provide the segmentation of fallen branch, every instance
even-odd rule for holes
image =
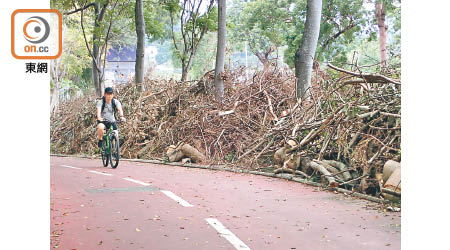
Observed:
[[[401,85],[401,83],[400,82],[382,75],[376,74],[367,74],[352,72],[335,66],[330,63],[328,63],[328,67],[341,72],[357,77],[362,78],[366,81],[364,82],[373,83],[392,83],[397,85]]]

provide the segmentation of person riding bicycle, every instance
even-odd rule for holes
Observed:
[[[115,118],[116,108],[118,112],[121,120],[122,121],[126,121],[126,120],[123,114],[123,110],[120,101],[114,98],[114,91],[112,87],[106,87],[105,90],[104,96],[97,102],[96,106],[97,126],[98,142],[98,146],[101,147],[102,145],[102,141],[105,129],[109,129],[113,125],[113,130],[117,131],[116,119]]]

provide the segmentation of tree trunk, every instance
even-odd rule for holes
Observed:
[[[223,102],[224,90],[224,85],[222,77],[220,75],[224,70],[224,62],[226,42],[226,0],[218,0],[218,33],[217,50],[215,70],[215,79],[216,99],[221,103]]]
[[[57,110],[59,105],[59,82],[55,81],[54,84],[51,97],[50,109],[50,113],[56,113]]]
[[[195,56],[196,51],[194,48],[191,53],[187,62],[187,64],[185,60],[182,60],[182,74],[181,81],[186,81],[188,73],[192,66],[194,56]]]
[[[93,47],[92,54],[93,52],[92,71],[92,76],[95,89],[97,98],[99,98],[103,96],[103,90],[100,77],[101,79],[100,73],[97,66],[98,66],[100,62],[99,57],[99,51],[98,38],[96,32],[98,30],[99,26],[98,20],[99,12],[99,4],[97,1],[94,5],[95,18],[94,27],[93,38],[92,36],[93,43]]]
[[[380,63],[382,68],[386,67],[387,52],[386,47],[386,42],[387,26],[385,25],[386,7],[382,2],[376,2],[376,18],[378,25],[379,29],[379,33],[380,53]]]
[[[296,90],[297,98],[300,98],[306,94],[311,84],[311,75],[314,57],[317,45],[320,29],[320,24],[322,4],[322,0],[307,0],[307,15],[306,17],[304,33],[302,37],[302,41],[300,46],[296,52],[295,57],[295,74],[297,79],[297,83]]]
[[[188,71],[187,67],[183,61],[182,64],[182,75],[180,81],[182,82],[186,81],[187,77]]]
[[[137,84],[141,84],[141,90],[145,92],[144,75],[144,68],[145,46],[145,27],[143,11],[143,5],[142,0],[136,0],[135,11],[136,28],[137,40],[136,58],[135,69],[135,81]]]
[[[263,71],[267,71],[269,69],[270,65],[268,60],[266,60],[262,62],[263,64]]]

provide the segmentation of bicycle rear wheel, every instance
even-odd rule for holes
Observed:
[[[109,154],[107,154],[106,149],[106,143],[104,139],[102,145],[101,149],[101,153],[102,161],[104,167],[107,167],[109,162]]]
[[[119,142],[116,136],[114,134],[111,139],[110,148],[110,160],[111,166],[112,168],[116,168],[118,166],[119,162]]]

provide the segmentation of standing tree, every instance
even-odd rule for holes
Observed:
[[[187,79],[187,75],[192,66],[193,60],[197,52],[198,47],[204,36],[208,32],[217,30],[217,21],[216,23],[217,8],[214,8],[214,0],[209,0],[208,4],[204,5],[202,0],[198,1],[194,0],[185,0],[181,1],[175,0],[165,0],[165,9],[170,13],[171,29],[171,36],[173,41],[174,57],[181,60],[182,68],[182,72],[181,81],[185,81]],[[178,17],[180,20],[180,29],[181,37],[175,33],[175,29],[178,24],[174,19]],[[204,7],[206,8],[202,13],[200,7]]]
[[[226,42],[226,0],[218,0],[218,31],[217,50],[215,70],[215,80],[216,98],[219,102],[223,103],[224,89],[223,77],[222,79],[221,75],[224,69],[224,62]]]
[[[86,1],[65,0],[54,4],[63,9],[72,9],[73,6],[76,9],[63,13],[66,15],[71,15],[79,12],[81,13],[80,22],[86,47],[92,60],[92,76],[97,98],[103,95],[104,88],[103,83],[106,55],[114,21],[120,17],[122,13],[129,5],[130,0],[117,0],[113,1],[109,0],[96,0],[90,3]],[[94,9],[93,17],[89,12],[87,15],[91,15],[94,20],[92,35],[92,45],[90,46],[88,41],[84,24],[85,24],[84,15],[85,17],[85,11],[91,7],[95,8]]]
[[[323,2],[321,16],[319,37],[315,57],[317,60],[336,61],[345,62],[347,59],[347,53],[350,49],[352,43],[362,37],[366,28],[370,26],[370,16],[371,12],[367,11],[364,6],[364,0],[329,0]],[[292,21],[292,26],[288,27],[286,39],[286,43],[288,47],[285,51],[284,58],[285,62],[291,67],[295,67],[295,55],[301,42],[304,32],[306,15],[306,11],[307,0],[293,0],[293,4],[289,11]]]
[[[295,57],[295,73],[297,80],[296,92],[297,98],[300,98],[306,94],[310,86],[311,80],[311,73],[320,30],[320,25],[322,4],[322,0],[307,0],[307,14],[305,23],[305,27],[302,39],[301,45],[296,52]]]
[[[84,82],[77,79],[81,77],[85,68],[89,68],[90,59],[86,51],[82,36],[78,29],[77,25],[74,24],[75,18],[65,18],[62,28],[63,45],[62,48],[63,50],[61,56],[54,60],[50,61],[49,66],[51,81],[50,113],[56,113],[58,110],[60,98],[60,88],[69,83],[69,86],[76,88],[81,88]]]
[[[135,81],[137,84],[141,84],[141,90],[145,92],[144,73],[144,69],[145,47],[145,26],[143,10],[143,0],[136,0],[135,9],[135,21],[136,25],[137,43],[136,53],[135,74]]]
[[[379,30],[379,34],[380,54],[380,64],[382,68],[386,67],[387,52],[386,49],[386,42],[387,26],[385,25],[386,13],[386,5],[381,1],[376,1],[375,5],[376,9],[376,17],[377,23]]]
[[[232,23],[230,31],[231,41],[248,42],[251,52],[259,59],[265,70],[270,66],[271,54],[285,44],[285,39],[287,28],[292,21],[292,19],[289,14],[289,0],[258,0],[244,3],[240,1],[234,1],[229,13],[229,17]]]

